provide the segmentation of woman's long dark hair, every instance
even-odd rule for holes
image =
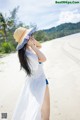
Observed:
[[[27,75],[31,76],[31,70],[28,64],[29,60],[28,62],[28,58],[26,54],[25,55],[26,49],[26,45],[28,44],[25,44],[23,48],[18,51],[18,55],[21,68],[24,68],[25,72],[26,70]]]

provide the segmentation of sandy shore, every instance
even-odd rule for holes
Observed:
[[[80,33],[76,33],[78,34],[71,35],[46,42],[41,45],[43,46],[41,50],[46,55],[47,59],[47,60],[44,64],[44,70],[47,78],[49,82],[50,95],[51,107],[51,111],[50,120],[80,120],[80,96]],[[1,113],[5,113],[7,112],[8,119],[5,120],[11,120],[11,117],[16,104],[16,100],[18,99],[18,96],[23,85],[25,80],[25,75],[24,71],[20,71],[19,64],[17,56],[17,53],[13,53],[3,58],[0,58],[0,120],[1,120]]]

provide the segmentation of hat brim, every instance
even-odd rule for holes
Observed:
[[[34,28],[31,28],[26,31],[24,37],[23,35],[21,43],[18,44],[16,48],[17,51],[23,48],[24,45],[28,42],[29,38],[36,30],[35,26]]]

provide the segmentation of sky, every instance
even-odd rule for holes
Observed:
[[[24,24],[28,25],[32,24],[36,24],[39,30],[40,29],[47,29],[53,27],[54,27],[63,23],[73,22],[72,23],[80,22],[80,4],[56,4],[54,0],[12,0],[14,1],[10,0],[0,0],[0,12],[2,12],[4,16],[9,16],[10,11],[12,11],[15,7],[19,6],[19,9],[17,14],[18,18],[18,21],[22,21]],[[80,0],[76,0],[76,1],[80,1]]]

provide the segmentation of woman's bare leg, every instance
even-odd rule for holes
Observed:
[[[42,120],[50,120],[50,98],[49,87],[50,86],[46,85],[46,89],[44,97],[44,99],[41,110]]]

